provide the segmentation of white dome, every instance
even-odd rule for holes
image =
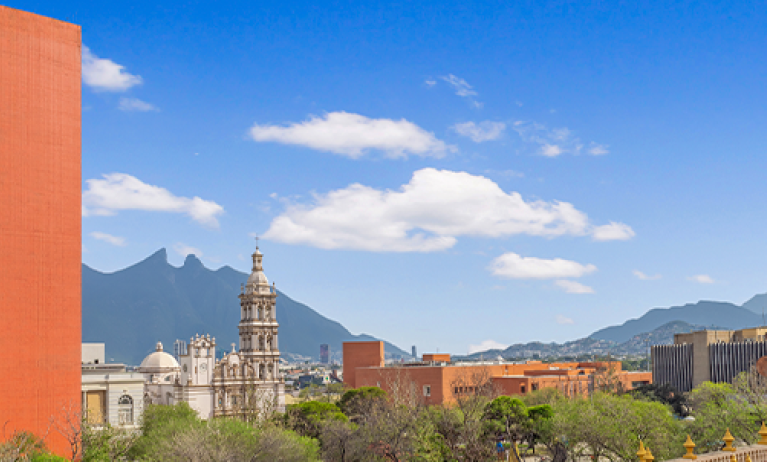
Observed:
[[[254,271],[249,277],[247,281],[247,285],[258,284],[268,285],[268,280],[265,274],[261,271]]]
[[[179,371],[180,367],[179,364],[173,356],[163,351],[162,344],[158,341],[156,351],[147,356],[142,362],[138,370],[143,373],[157,373]]]

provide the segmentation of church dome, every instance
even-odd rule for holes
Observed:
[[[268,285],[268,280],[266,276],[263,271],[254,271],[249,277],[247,281],[247,285],[253,285],[257,284],[264,285]]]
[[[180,367],[179,364],[173,356],[163,351],[162,343],[158,342],[156,347],[156,351],[147,356],[142,362],[138,370],[143,373],[157,373],[179,371]]]

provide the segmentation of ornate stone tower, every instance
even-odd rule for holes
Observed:
[[[278,324],[276,318],[276,302],[277,292],[273,284],[271,288],[263,271],[262,262],[263,256],[257,247],[252,256],[253,260],[253,267],[252,272],[240,296],[241,310],[241,320],[239,324],[240,352],[245,361],[253,365],[256,380],[263,382],[282,382],[279,371]]]

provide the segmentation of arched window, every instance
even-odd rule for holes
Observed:
[[[118,423],[121,425],[133,425],[133,416],[134,412],[133,405],[133,400],[131,396],[127,395],[122,395],[118,401]]]

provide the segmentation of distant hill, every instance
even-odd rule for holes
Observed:
[[[719,326],[726,329],[737,329],[758,326],[762,324],[762,316],[749,309],[725,302],[700,301],[696,303],[673,307],[652,309],[639,318],[630,320],[618,326],[607,327],[591,334],[591,338],[619,343],[627,342],[636,335],[653,330],[672,321],[682,321],[692,325],[705,326]],[[755,308],[763,301],[758,295],[746,304],[753,302],[751,306]]]
[[[495,359],[500,356],[505,359],[515,359],[581,357],[595,355],[646,355],[649,345],[673,344],[673,334],[705,329],[720,329],[722,327],[694,325],[681,321],[672,321],[648,332],[638,334],[627,341],[619,344],[613,341],[596,339],[588,337],[573,341],[562,343],[552,343],[532,342],[524,344],[515,344],[503,350],[497,349],[474,353],[466,356],[456,356],[455,360]]]
[[[217,339],[217,350],[231,351],[231,343],[238,344],[239,302],[240,285],[247,281],[248,275],[226,266],[214,271],[206,268],[194,254],[187,256],[182,267],[176,268],[168,263],[166,249],[161,249],[143,261],[115,273],[102,273],[82,264],[83,314],[83,342],[106,342],[107,357],[117,361],[136,365],[153,350],[157,341],[163,342],[166,350],[172,352],[175,339],[187,340],[196,334],[209,334]],[[279,323],[279,347],[285,356],[318,358],[320,344],[328,343],[335,357],[339,357],[344,341],[376,340],[368,335],[353,335],[339,323],[329,319],[278,291],[277,306],[277,319]],[[410,358],[409,354],[386,341],[385,350],[388,356]]]

